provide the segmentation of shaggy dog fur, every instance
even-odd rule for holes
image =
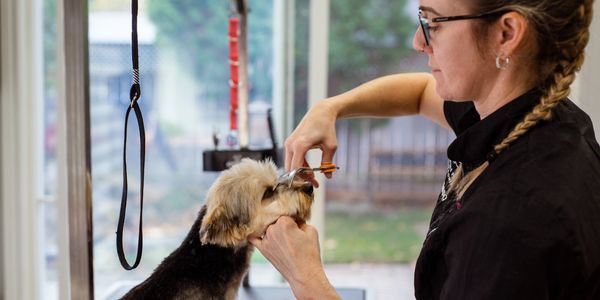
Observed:
[[[293,217],[299,223],[306,221],[310,215],[310,209],[313,199],[312,186],[301,180],[295,180],[290,186],[280,185],[274,190],[278,178],[276,168],[272,162],[260,162],[244,159],[242,162],[223,172],[209,190],[206,203],[202,208],[190,231],[181,245],[158,266],[150,277],[127,293],[122,299],[235,299],[243,277],[247,272],[253,247],[246,241],[249,236],[262,236],[268,226],[284,215]]]

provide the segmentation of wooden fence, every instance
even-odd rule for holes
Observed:
[[[434,203],[443,181],[447,166],[446,148],[454,138],[453,133],[421,117],[404,117],[386,120],[378,119],[346,120],[338,123],[338,148],[334,161],[341,167],[332,180],[327,181],[327,203],[343,203],[352,204],[359,203],[370,206],[429,206]]]

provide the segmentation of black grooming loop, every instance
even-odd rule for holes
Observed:
[[[137,28],[138,0],[132,0],[132,54],[133,76],[133,83],[130,90],[130,104],[125,114],[124,137],[123,160],[123,185],[120,209],[116,235],[116,243],[119,260],[124,269],[129,270],[135,269],[139,264],[141,259],[143,246],[142,223],[143,198],[144,184],[145,148],[145,132],[142,114],[138,104],[138,100],[141,95],[141,91],[139,71]],[[127,174],[126,154],[127,146],[127,127],[129,115],[132,109],[135,114],[139,130],[140,152],[140,205],[139,226],[137,252],[134,264],[130,265],[125,256],[123,246],[123,230],[126,213],[128,191]]]

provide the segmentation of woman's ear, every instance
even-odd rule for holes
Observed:
[[[497,45],[497,50],[506,56],[513,56],[515,52],[529,43],[528,36],[529,38],[529,31],[528,33],[529,25],[527,19],[521,14],[515,11],[506,13],[500,17],[498,24],[498,29],[496,37]]]

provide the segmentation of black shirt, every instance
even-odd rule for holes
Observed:
[[[415,268],[415,294],[418,299],[600,299],[600,148],[595,138],[590,118],[571,101],[565,99],[553,111],[553,119],[539,123],[502,152],[474,182],[465,193],[459,204],[448,194],[446,181],[433,213],[429,230]],[[449,177],[460,161],[467,171],[479,166],[490,152],[539,101],[539,93],[534,90],[523,95],[481,120],[472,102],[445,102],[444,111],[448,122],[458,137],[448,148],[449,166]]]

